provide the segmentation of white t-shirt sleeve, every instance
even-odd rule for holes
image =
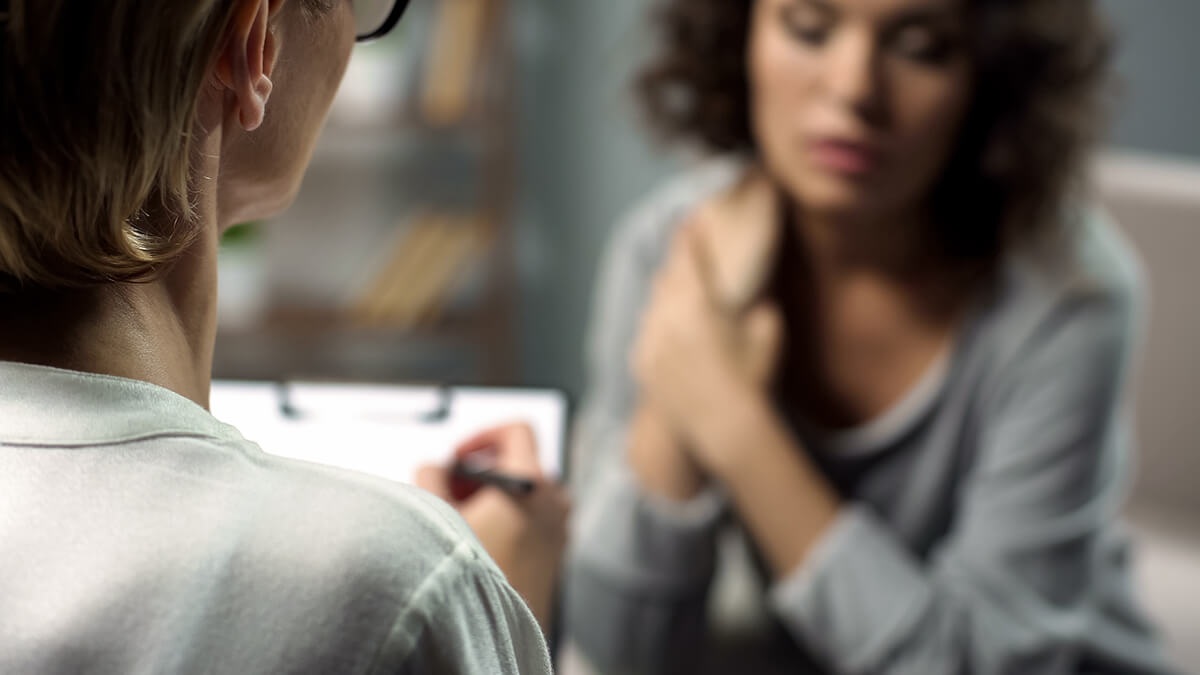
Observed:
[[[464,541],[429,575],[399,614],[373,670],[377,673],[466,675],[480,673],[494,673],[498,675],[549,675],[552,671],[545,639],[533,614],[491,561],[483,557],[475,543]]]

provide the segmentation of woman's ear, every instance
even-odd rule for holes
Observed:
[[[261,125],[265,117],[265,109],[273,87],[270,77],[275,61],[277,49],[275,37],[271,32],[270,21],[283,4],[283,0],[237,0],[228,36],[218,56],[215,75],[220,87],[225,90],[236,107],[239,122],[245,131],[253,131]]]

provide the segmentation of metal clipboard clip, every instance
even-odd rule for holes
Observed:
[[[442,424],[449,420],[453,412],[454,390],[451,386],[442,384],[435,387],[436,400],[432,408],[421,411],[388,413],[387,421],[431,425]],[[315,414],[296,405],[292,390],[293,384],[285,381],[275,383],[275,388],[279,413],[286,419],[293,421],[304,421],[314,418]]]

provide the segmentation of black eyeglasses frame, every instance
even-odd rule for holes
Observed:
[[[388,17],[380,27],[368,34],[356,36],[356,42],[360,43],[372,41],[383,37],[389,33],[397,26],[405,12],[409,4],[409,0],[396,0],[393,5]]]

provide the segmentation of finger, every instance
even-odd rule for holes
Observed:
[[[668,286],[672,286],[682,278],[690,280],[695,277],[693,247],[698,240],[702,244],[705,240],[703,219],[707,218],[707,208],[699,210],[690,217],[688,221],[679,226],[674,233],[668,257],[662,267],[660,277]]]
[[[543,486],[543,490],[546,495],[546,499],[555,515],[564,522],[569,518],[573,507],[573,503],[567,491],[557,484],[548,483]]]
[[[703,207],[693,212],[684,222],[678,226],[672,236],[671,241],[670,252],[676,257],[685,253],[690,245],[689,241],[693,233],[700,231],[702,227],[701,223],[707,218],[707,209]]]
[[[427,491],[448,502],[453,502],[450,490],[449,472],[443,467],[428,465],[419,468],[415,478],[416,486]]]
[[[745,320],[745,347],[747,351],[747,366],[751,375],[757,382],[766,383],[772,378],[782,355],[785,338],[785,324],[781,311],[772,303],[761,303],[750,310]]]
[[[506,427],[504,431],[504,440],[497,459],[497,468],[507,473],[522,477],[534,478],[540,480],[543,475],[535,432],[529,424],[523,423],[515,423]]]
[[[526,424],[515,423],[492,428],[479,433],[458,446],[455,453],[456,458],[460,461],[470,457],[482,454],[490,457],[494,468],[519,477],[540,478],[542,473],[538,459],[536,443],[532,429]]]
[[[687,243],[687,255],[686,260],[690,274],[702,290],[705,298],[711,301],[717,297],[716,292],[715,269],[708,246],[699,228],[688,228]]]
[[[676,234],[672,251],[659,276],[662,288],[655,293],[656,303],[669,307],[674,307],[681,301],[699,301],[710,305],[714,303],[716,283],[713,278],[712,266],[708,253],[708,245],[702,228],[693,222],[680,227]]]
[[[477,433],[457,445],[455,452],[455,458],[459,460],[478,453],[497,450],[502,441],[504,427],[493,427]]]
[[[555,485],[548,484],[541,487],[536,500],[528,507],[542,527],[547,530],[557,539],[565,541],[567,534],[567,526],[570,518],[571,508],[571,502],[565,491]]]
[[[550,481],[542,481],[537,485],[537,490],[529,495],[522,505],[528,512],[540,521],[545,522],[560,520],[565,522],[569,516],[571,508],[571,500],[565,489],[558,484]]]

